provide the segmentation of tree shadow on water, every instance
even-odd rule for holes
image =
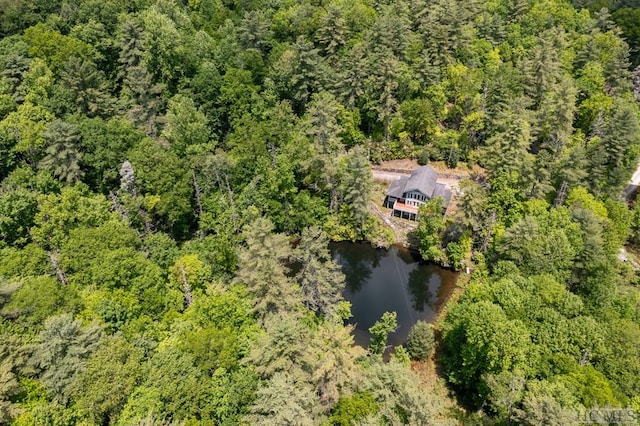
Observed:
[[[334,258],[341,266],[346,279],[346,288],[352,293],[358,292],[367,281],[371,278],[372,272],[379,264],[381,258],[385,253],[385,251],[374,248],[367,244],[359,243],[337,243],[332,245],[331,249]]]
[[[411,271],[408,278],[408,287],[412,297],[414,310],[422,312],[424,310],[425,305],[429,305],[433,297],[429,287],[430,280],[432,276],[428,269],[424,268],[419,265]]]

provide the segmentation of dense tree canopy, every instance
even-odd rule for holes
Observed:
[[[397,327],[395,313],[387,313],[370,329],[374,337],[368,351],[354,345],[348,304],[343,300],[344,276],[327,249],[328,240],[383,241],[388,233],[370,208],[375,196],[370,163],[399,158],[483,167],[481,177],[461,184],[454,211],[443,217],[444,203],[438,197],[421,208],[416,234],[422,258],[457,269],[474,266],[474,276],[435,332],[438,362],[461,403],[497,423],[560,424],[563,410],[607,405],[639,408],[640,295],[635,272],[617,260],[623,244],[640,244],[640,206],[630,211],[620,198],[640,155],[639,101],[640,97],[640,15],[633,2],[600,0],[451,0],[244,2],[156,0],[0,0],[0,422],[18,425],[233,424],[432,424],[444,402],[422,387],[402,348],[384,362],[388,334]],[[415,330],[409,354],[422,360],[432,354],[432,332],[424,324]]]

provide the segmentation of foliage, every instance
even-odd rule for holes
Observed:
[[[407,351],[399,348],[383,363],[387,337],[398,325],[390,312],[371,328],[370,354],[353,344],[347,303],[343,300],[345,278],[327,248],[329,239],[383,241],[390,232],[383,219],[369,214],[374,197],[370,162],[405,157],[471,170],[469,181],[460,182],[449,207],[438,197],[421,206],[415,235],[421,258],[455,269],[476,268],[460,299],[447,308],[438,326],[440,364],[459,402],[491,424],[564,424],[563,412],[594,405],[637,406],[639,321],[637,278],[620,250],[624,244],[640,245],[640,206],[629,209],[621,197],[640,156],[639,99],[638,9],[630,2],[601,0],[421,1],[234,2],[211,0],[3,1],[0,11],[0,423],[29,424],[353,424],[431,424],[449,414],[410,369],[407,355],[424,358],[432,338],[422,322],[413,330]]]
[[[445,228],[445,223],[443,217],[444,201],[441,197],[437,197],[429,200],[420,206],[418,213],[419,219],[419,223],[417,232],[417,236],[420,242],[419,250],[423,259],[431,261],[440,261],[444,260],[444,253],[441,247],[441,234]]]
[[[412,359],[420,360],[421,361],[427,359],[431,354],[434,348],[435,342],[434,333],[431,324],[423,321],[418,321],[411,329],[407,338],[407,350]]]
[[[369,330],[372,336],[369,346],[369,350],[374,354],[382,354],[386,348],[386,344],[388,335],[396,330],[397,326],[397,312],[385,312],[382,316]]]

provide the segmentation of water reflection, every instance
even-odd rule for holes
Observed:
[[[382,315],[386,311],[396,311],[398,316],[398,329],[388,337],[390,344],[398,345],[403,343],[412,325],[419,320],[434,321],[435,314],[454,288],[455,284],[456,274],[433,265],[420,263],[419,258],[406,249],[394,247],[388,250],[376,249],[365,243],[356,243],[342,242],[331,244],[332,253],[337,262],[342,265],[346,278],[345,298],[351,302],[353,316],[349,322],[356,324],[355,340],[357,344],[364,346],[368,344],[370,337],[368,330]]]
[[[408,280],[408,284],[409,290],[412,296],[414,309],[418,311],[424,310],[424,306],[428,306],[433,296],[430,287],[431,282],[434,281],[433,275],[423,273],[425,272],[420,268],[415,268],[409,273]],[[437,285],[440,283],[434,283]]]
[[[374,249],[369,245],[370,250],[362,250],[354,249],[353,245],[359,246],[365,244],[357,243],[337,243],[331,245],[332,253],[337,262],[341,265],[346,278],[346,287],[352,292],[358,292],[366,282],[370,280],[373,270],[379,266],[380,251]]]

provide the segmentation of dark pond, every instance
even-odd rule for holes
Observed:
[[[390,346],[404,344],[411,326],[419,320],[434,321],[435,317],[454,289],[457,274],[434,265],[420,262],[418,255],[404,248],[394,246],[389,249],[377,249],[366,243],[341,242],[329,244],[334,258],[342,267],[346,277],[345,299],[351,302],[353,317],[348,321],[356,325],[355,340],[358,345],[367,346],[371,337],[368,330],[382,315],[386,311],[396,311],[398,318],[398,329],[388,337]]]

